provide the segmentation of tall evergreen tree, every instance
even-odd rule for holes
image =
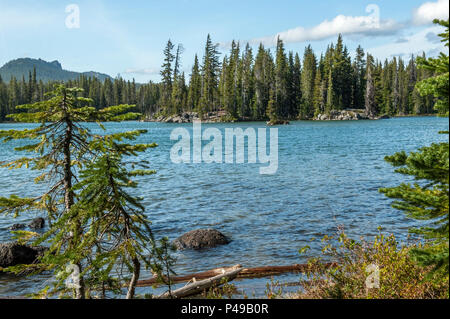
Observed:
[[[366,64],[364,50],[359,45],[356,50],[356,55],[355,60],[353,64],[353,87],[352,108],[362,108],[364,104],[364,94],[366,86],[365,80],[366,72]]]
[[[239,59],[239,44],[234,41],[232,41],[230,56],[227,62],[225,59],[226,65],[224,68],[224,76],[223,101],[225,110],[232,119],[237,119],[238,115],[238,103],[237,99],[238,91],[237,93],[238,88],[237,84]]]
[[[391,96],[392,101],[391,105],[392,105],[391,113],[394,114],[398,113],[398,112],[400,108],[400,95],[399,88],[400,90],[399,72],[397,63],[397,59],[394,57],[392,64],[393,81],[392,82],[393,84]]]
[[[326,95],[324,81],[322,81],[321,71],[317,71],[319,72],[316,72],[316,76],[314,84],[314,113],[316,117],[317,115],[325,112],[325,97]]]
[[[240,114],[241,117],[250,117],[252,114],[252,106],[254,99],[254,87],[253,58],[253,54],[252,49],[247,42],[242,60],[242,98]]]
[[[181,64],[181,55],[184,50],[182,44],[178,44],[177,51],[175,57],[172,85],[171,100],[171,105],[170,112],[174,114],[181,114],[183,105],[183,92],[185,84],[183,78],[182,80],[180,72]]]
[[[316,57],[310,45],[305,50],[304,54],[303,63],[303,67],[301,75],[302,104],[300,108],[299,113],[300,118],[308,118],[311,114],[313,109],[314,87],[315,75],[316,77],[317,64]]]
[[[202,91],[200,100],[199,105],[199,113],[202,114],[213,110],[215,106],[218,101],[218,75],[220,71],[219,53],[218,48],[218,44],[213,44],[210,35],[208,34],[206,43],[205,47],[205,51],[203,59],[202,72]]]
[[[274,69],[273,61],[270,52],[265,50],[262,44],[259,47],[257,55],[255,61],[254,69],[255,85],[255,97],[253,111],[253,117],[256,119],[262,119],[266,118],[266,111],[270,97],[270,91],[273,77]]]
[[[202,85],[202,80],[200,72],[200,68],[198,58],[196,54],[195,56],[194,63],[190,79],[188,99],[188,110],[192,110],[197,109],[200,100]]]
[[[275,89],[274,93],[275,97],[275,103],[273,112],[275,112],[277,119],[286,118],[288,113],[287,108],[289,103],[288,98],[288,75],[289,71],[287,58],[285,53],[283,41],[278,37],[277,44],[276,54],[275,69]]]
[[[367,77],[366,82],[365,105],[365,111],[366,115],[370,117],[374,117],[377,113],[377,107],[375,97],[375,85],[373,75],[373,59],[369,54],[367,57]]]
[[[172,52],[174,46],[169,38],[164,51],[164,62],[162,68],[160,72],[162,81],[162,85],[161,104],[163,108],[163,111],[167,112],[169,110],[169,106],[171,101],[172,92],[173,68],[172,64],[175,58]]]

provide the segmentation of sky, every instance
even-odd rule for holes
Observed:
[[[81,72],[94,71],[105,73],[114,77],[119,74],[124,78],[142,83],[160,80],[159,72],[163,58],[163,50],[169,37],[174,44],[182,43],[185,49],[182,58],[182,69],[190,75],[195,53],[202,57],[207,34],[211,35],[213,41],[220,44],[222,55],[228,53],[231,40],[237,40],[243,45],[248,42],[256,49],[261,42],[267,47],[273,47],[278,36],[285,42],[286,48],[302,55],[305,47],[310,44],[319,57],[331,42],[335,42],[340,32],[350,52],[360,45],[377,58],[383,60],[397,55],[407,59],[412,55],[424,53],[433,57],[443,50],[447,50],[439,40],[437,36],[443,29],[432,24],[433,18],[449,19],[449,5],[447,0],[368,0],[313,1],[293,0],[230,0],[224,1],[202,0],[136,0],[130,1],[108,0],[42,0],[38,1],[22,0],[0,0],[0,66],[13,59],[26,57],[60,61],[64,69]]]

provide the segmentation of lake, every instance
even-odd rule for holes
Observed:
[[[156,142],[159,146],[146,152],[141,158],[149,161],[158,174],[139,179],[139,187],[135,192],[142,197],[156,237],[167,236],[172,240],[188,231],[199,228],[216,228],[232,239],[229,245],[198,251],[182,251],[175,253],[178,260],[175,270],[180,274],[202,271],[222,266],[231,266],[239,263],[246,267],[303,263],[308,258],[320,254],[319,240],[311,242],[311,238],[319,239],[326,234],[334,234],[339,224],[352,236],[375,236],[380,225],[385,232],[395,234],[400,241],[407,241],[408,229],[418,222],[405,218],[402,213],[390,207],[391,201],[378,192],[379,187],[394,186],[412,179],[393,172],[393,168],[383,158],[400,150],[411,151],[434,142],[448,141],[448,135],[440,135],[437,131],[448,130],[448,118],[426,117],[404,117],[374,121],[349,121],[325,122],[297,121],[285,126],[278,126],[278,169],[275,175],[259,175],[260,164],[225,164],[173,164],[170,159],[170,149],[176,142],[169,139],[173,128],[182,127],[192,131],[192,124],[170,124],[137,122],[107,123],[108,133],[136,129],[147,129],[148,133],[140,137],[136,142],[141,143]],[[37,175],[25,169],[9,170],[1,168],[0,173],[1,196],[15,194],[25,196],[38,195],[45,187],[33,183],[32,177]],[[2,275],[0,279],[0,296],[22,295],[44,287],[49,277],[45,275],[22,279]],[[0,216],[0,243],[12,239],[8,227],[15,223],[26,223],[40,214],[31,213],[15,219],[9,216]],[[234,283],[250,296],[263,294],[269,278],[237,281]],[[260,122],[203,124],[202,128],[215,127],[222,131],[226,128],[266,128],[265,124]],[[0,144],[0,161],[10,160],[18,156],[12,149],[20,143]],[[27,128],[30,124],[0,124],[0,129]],[[283,282],[294,282],[299,275],[292,274],[275,278]],[[300,256],[297,249],[309,244],[312,248],[304,255]],[[140,288],[137,293],[152,292],[151,288]],[[151,276],[147,273],[143,273],[142,278]]]

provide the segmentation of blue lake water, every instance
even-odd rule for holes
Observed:
[[[184,127],[192,131],[192,124],[172,124],[131,122],[106,124],[109,132],[147,128],[148,133],[141,136],[136,142],[156,142],[159,146],[141,155],[158,173],[141,179],[137,192],[142,198],[156,237],[167,236],[172,240],[188,231],[199,228],[215,227],[233,240],[229,245],[198,251],[183,251],[175,253],[178,259],[176,270],[179,275],[239,263],[246,267],[273,265],[285,265],[305,262],[307,258],[320,254],[320,244],[310,240],[334,233],[338,225],[343,225],[346,232],[353,236],[374,236],[381,225],[386,233],[394,233],[402,242],[407,240],[408,228],[417,224],[389,206],[391,201],[378,192],[378,188],[397,185],[411,179],[393,172],[393,168],[384,161],[384,156],[403,150],[411,151],[434,142],[448,141],[448,135],[439,135],[437,131],[448,130],[448,118],[424,117],[407,117],[375,121],[322,122],[298,121],[278,128],[279,157],[278,172],[273,175],[259,175],[260,164],[173,164],[170,159],[170,150],[175,142],[170,140],[171,131],[176,127]],[[33,184],[32,177],[37,174],[26,169],[14,170],[0,169],[0,188],[2,197],[13,194],[30,196],[40,194],[45,186]],[[2,275],[0,279],[0,296],[22,295],[44,287],[49,278],[44,275],[22,279]],[[15,223],[26,222],[41,214],[29,213],[14,219],[9,216],[0,216],[0,243],[12,238],[7,228]],[[249,296],[262,294],[269,279],[235,281],[238,287],[244,289]],[[202,128],[214,127],[224,132],[225,128],[266,128],[263,122],[227,124],[203,124]],[[12,150],[19,143],[0,144],[0,161],[12,159],[19,155]],[[0,129],[25,128],[30,124],[0,124]],[[299,275],[286,275],[276,279],[284,282],[297,280]],[[313,248],[301,257],[298,253],[298,248],[308,244]],[[152,288],[142,289],[138,292],[152,292]],[[142,277],[151,276],[145,272]]]

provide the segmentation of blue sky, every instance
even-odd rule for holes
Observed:
[[[319,56],[330,42],[335,42],[338,32],[343,34],[345,43],[352,53],[358,44],[381,60],[400,54],[405,57],[424,51],[428,54],[435,55],[444,48],[435,36],[441,29],[431,24],[432,17],[448,18],[448,2],[441,0],[398,0],[394,1],[376,0],[307,1],[299,0],[233,0],[223,1],[191,0],[103,1],[99,0],[79,1],[44,0],[38,1],[0,0],[0,66],[12,59],[23,57],[41,58],[48,61],[59,60],[65,69],[77,71],[97,71],[115,76],[120,73],[126,79],[135,78],[137,82],[158,81],[163,49],[169,37],[175,43],[182,43],[185,48],[183,56],[183,69],[189,75],[196,52],[201,58],[207,34],[211,34],[213,41],[221,44],[221,50],[226,54],[228,45],[234,38],[244,44],[249,41],[255,48],[260,41],[270,48],[278,34],[285,41],[287,49],[302,53],[306,45],[310,44]],[[79,9],[79,28],[67,28],[66,21],[73,11],[66,13],[66,6],[76,4]]]

